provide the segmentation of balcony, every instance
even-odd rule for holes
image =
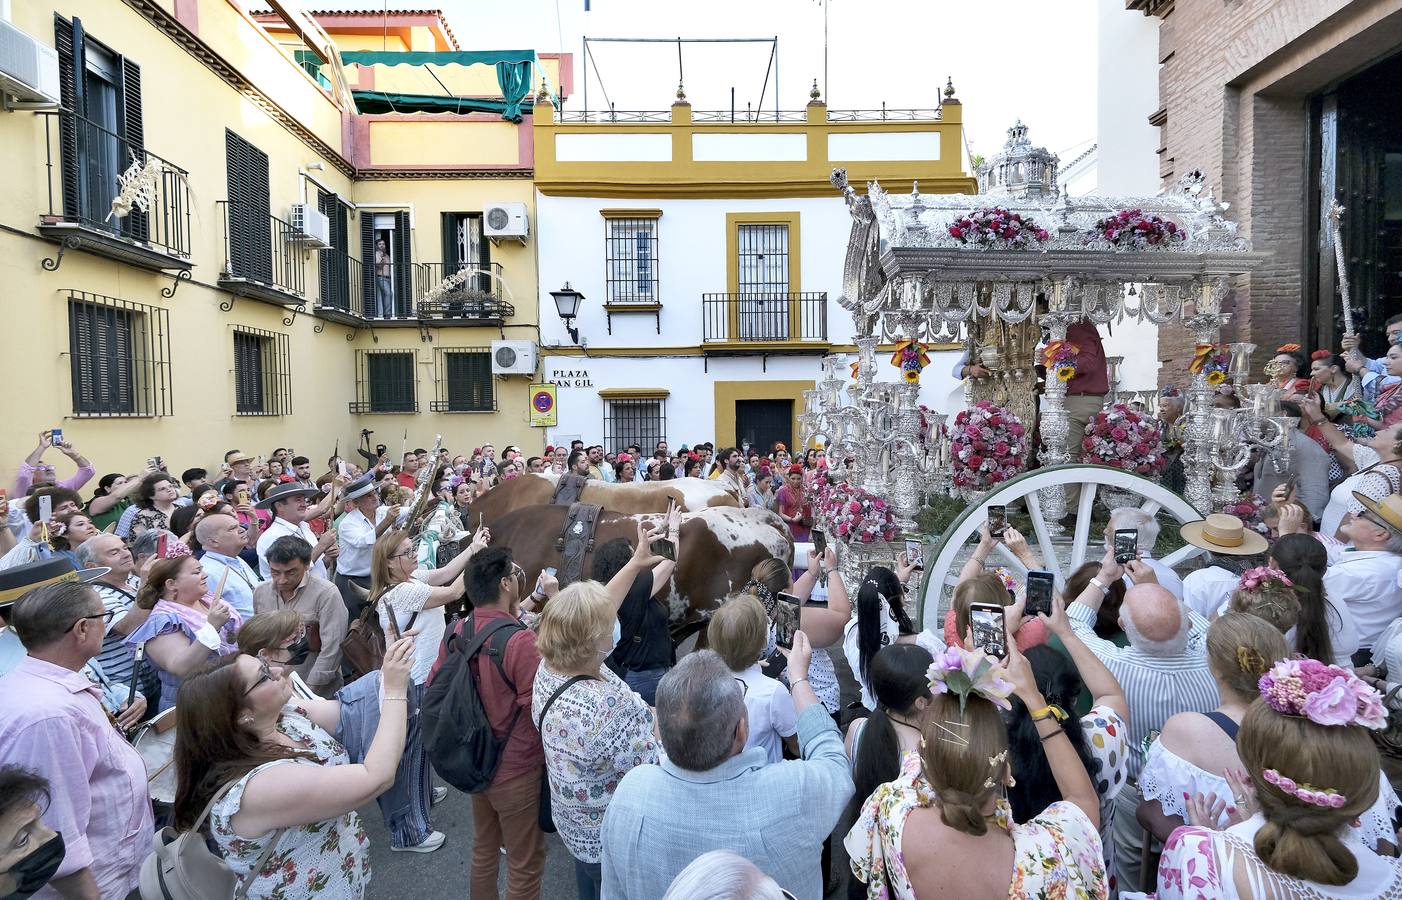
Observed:
[[[417,319],[446,324],[483,325],[498,327],[515,314],[514,306],[503,298],[502,266],[498,263],[482,265],[447,263],[414,263],[412,267],[414,305]]]
[[[286,222],[268,213],[265,206],[239,201],[217,201],[224,225],[226,260],[218,279],[218,286],[237,297],[245,297],[281,307],[302,307],[306,299],[306,270],[301,235]]]
[[[187,171],[95,122],[66,110],[44,112],[48,211],[40,217],[38,232],[61,245],[56,259],[42,261],[46,270],[57,270],[67,249],[79,249],[152,271],[186,273],[194,266],[191,257],[191,200]],[[114,214],[114,201],[121,201],[130,211],[121,217]],[[144,208],[130,203],[134,196],[142,196]],[[124,178],[131,186],[123,193]]]
[[[826,292],[785,293],[779,292],[745,292],[741,293],[707,293],[702,295],[703,329],[703,350],[714,352],[762,353],[773,351],[798,352],[825,352],[828,347]]]
[[[357,327],[365,317],[363,268],[361,261],[338,249],[325,249],[318,252],[319,266],[319,285],[318,298],[314,309],[315,313],[331,320]]]

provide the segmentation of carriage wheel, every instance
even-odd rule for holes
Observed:
[[[986,520],[988,505],[1010,505],[1022,499],[1032,522],[1032,532],[1024,536],[1056,577],[1059,585],[1089,557],[1100,557],[1101,534],[1090,535],[1096,498],[1101,488],[1112,488],[1137,495],[1137,507],[1153,515],[1165,512],[1180,525],[1203,518],[1185,498],[1153,481],[1119,469],[1095,465],[1073,464],[1040,469],[1016,477],[971,503],[947,527],[931,554],[918,604],[917,623],[922,628],[942,622],[961,566],[974,549],[969,542]],[[1054,536],[1043,514],[1039,490],[1057,484],[1078,483],[1082,485],[1072,534]],[[994,549],[1000,563],[1022,579],[1028,569],[1000,542]],[[1189,544],[1163,557],[1160,561],[1172,566],[1200,554],[1201,550]],[[927,622],[926,610],[936,613]]]

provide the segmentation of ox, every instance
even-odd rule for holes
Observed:
[[[667,590],[660,597],[668,601],[673,624],[696,618],[718,607],[726,596],[744,587],[757,563],[772,556],[793,564],[793,542],[781,519],[768,510],[719,507],[681,515],[677,566]],[[541,569],[561,565],[554,541],[564,526],[568,508],[557,505],[541,505],[518,510],[490,523],[493,545],[511,547],[516,562],[527,572],[527,584],[534,583]],[[602,512],[597,521],[594,536],[595,549],[620,536],[635,545],[640,520],[650,528],[660,527],[666,515],[654,514],[630,515]],[[592,551],[584,556],[583,572],[587,578],[594,558]]]
[[[597,505],[607,512],[629,514],[666,512],[669,498],[674,498],[683,512],[695,512],[712,507],[739,507],[738,498],[714,481],[694,478],[684,478],[664,481],[620,484],[589,480],[579,498],[580,502]],[[528,507],[550,504],[559,476],[552,474],[531,473],[502,482],[473,501],[470,509],[471,525],[475,528],[479,518],[495,530],[497,521],[514,511]]]

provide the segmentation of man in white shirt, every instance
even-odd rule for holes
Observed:
[[[374,474],[369,472],[346,486],[344,498],[352,507],[341,520],[337,529],[340,550],[334,582],[341,592],[350,620],[358,618],[364,604],[363,591],[369,589],[373,546],[377,539],[392,526],[398,515],[398,507],[385,507],[381,506]]]
[[[257,551],[259,559],[259,574],[265,579],[271,576],[266,556],[267,550],[278,538],[288,535],[297,535],[313,546],[311,573],[315,576],[324,579],[328,577],[325,559],[335,557],[335,532],[330,529],[319,539],[306,523],[309,510],[309,499],[320,493],[314,488],[306,488],[291,482],[278,485],[256,504],[256,508],[272,511],[275,519],[263,531],[257,542]]]
[[[203,518],[196,527],[196,536],[205,552],[200,561],[211,590],[223,583],[222,598],[238,611],[244,622],[254,615],[253,591],[263,579],[238,555],[245,545],[246,538],[236,518],[226,515],[214,515]]]
[[[1213,514],[1202,520],[1186,524],[1180,528],[1181,537],[1188,543],[1208,551],[1215,564],[1189,573],[1181,580],[1182,599],[1188,607],[1204,618],[1211,619],[1236,588],[1241,573],[1249,568],[1263,564],[1268,542],[1264,536],[1247,528],[1239,518],[1225,514]]]
[[[1324,584],[1327,595],[1343,599],[1353,615],[1361,648],[1355,656],[1355,666],[1371,663],[1371,648],[1387,626],[1402,613],[1402,588],[1398,584],[1402,573],[1402,495],[1391,494],[1378,501],[1356,491],[1354,497],[1365,507],[1362,514],[1346,520],[1340,527],[1340,533],[1350,544],[1326,570]]]
[[[1172,568],[1151,557],[1159,536],[1160,528],[1156,518],[1143,510],[1133,507],[1122,507],[1111,512],[1104,534],[1105,548],[1113,552],[1115,530],[1136,530],[1139,559],[1154,571],[1159,585],[1168,590],[1179,600],[1184,600],[1183,581]],[[1126,590],[1134,586],[1127,573],[1123,578]]]

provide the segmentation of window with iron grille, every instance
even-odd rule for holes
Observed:
[[[416,353],[411,350],[358,350],[357,355],[357,401],[350,403],[350,412],[354,414],[377,413],[418,413],[416,394]]]
[[[169,325],[167,309],[127,302],[122,299],[70,290],[68,304],[70,333],[69,348],[74,416],[125,416],[140,417],[169,415],[173,412],[169,360]]]
[[[239,326],[233,332],[236,413],[240,415],[255,415],[278,416],[291,414],[290,361],[287,335]]]
[[[606,450],[621,451],[633,443],[644,449],[654,448],[658,441],[666,438],[665,398],[610,398],[605,400],[604,427],[604,446]]]
[[[466,347],[462,348],[437,348],[435,363],[436,397],[431,406],[432,412],[491,412],[496,410],[495,379],[492,373],[490,347]]]
[[[660,302],[658,271],[658,219],[654,217],[611,217],[606,219],[606,246],[607,304],[655,304]]]

